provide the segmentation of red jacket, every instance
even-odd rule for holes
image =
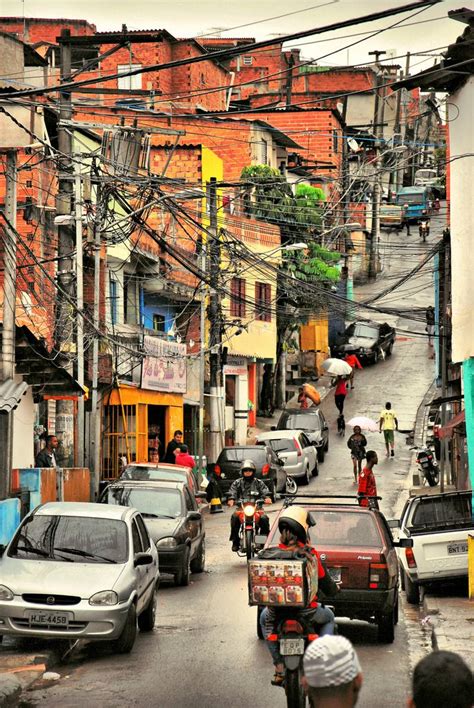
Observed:
[[[355,354],[347,354],[344,359],[345,362],[349,364],[353,369],[356,368],[362,369],[363,368],[358,358]]]
[[[192,469],[196,465],[194,458],[188,453],[183,453],[181,452],[176,455],[175,463],[176,465],[188,467]]]
[[[359,476],[358,493],[363,494],[367,496],[377,496],[376,481],[372,469],[364,467]],[[362,506],[368,507],[368,501],[365,497],[360,503],[361,507]]]

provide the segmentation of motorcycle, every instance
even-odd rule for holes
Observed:
[[[417,454],[416,461],[421,471],[423,476],[431,487],[438,485],[439,481],[439,468],[433,452],[429,447],[412,447],[411,450],[417,450]]]
[[[251,494],[250,499],[242,500],[238,500],[236,504],[237,506],[236,512],[239,516],[240,524],[239,534],[240,548],[237,555],[245,556],[249,559],[253,558],[256,552],[256,546],[261,544],[256,544],[256,529],[259,523],[260,518],[263,514],[262,506],[265,500],[256,498],[256,494]]]
[[[304,708],[306,704],[306,694],[302,683],[303,669],[303,657],[308,644],[319,637],[301,616],[297,620],[287,618],[280,621],[277,628],[277,632],[268,638],[274,641],[279,641],[280,651],[285,667],[285,674],[284,685],[288,708]]]
[[[423,242],[426,242],[427,235],[428,237],[430,233],[430,228],[429,221],[421,221],[419,225],[419,235],[423,240]]]

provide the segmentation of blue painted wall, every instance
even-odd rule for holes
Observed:
[[[0,502],[0,544],[6,545],[11,539],[20,522],[20,499],[7,499]]]
[[[153,315],[158,314],[165,317],[165,333],[169,330],[173,324],[177,308],[161,303],[158,298],[154,298],[149,296],[145,293],[143,305],[143,326],[149,329],[153,329]]]

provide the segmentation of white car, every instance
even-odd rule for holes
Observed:
[[[271,432],[261,433],[255,437],[257,444],[268,444],[283,462],[286,474],[303,484],[308,484],[311,476],[318,476],[318,469],[317,448],[310,440],[306,433],[301,430],[276,430]]]

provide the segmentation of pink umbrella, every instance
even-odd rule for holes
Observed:
[[[378,432],[379,428],[379,424],[367,417],[361,416],[356,416],[349,420],[346,424],[352,427],[359,426],[362,430],[370,432]]]

